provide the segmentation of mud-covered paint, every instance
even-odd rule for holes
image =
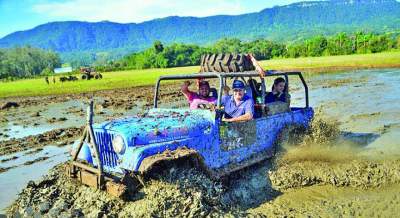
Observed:
[[[94,125],[93,127],[103,166],[106,171],[116,173],[123,173],[127,171],[138,171],[143,159],[168,150],[175,150],[180,147],[186,147],[197,151],[204,160],[205,165],[211,169],[217,169],[240,163],[250,157],[262,152],[272,153],[279,133],[286,125],[300,125],[307,126],[313,115],[313,108],[294,108],[289,112],[258,118],[248,122],[231,124],[223,123],[217,117],[215,112],[207,110],[165,109],[154,108],[143,114],[119,119]],[[126,148],[124,154],[118,154],[112,150],[112,139],[118,135],[123,137]]]

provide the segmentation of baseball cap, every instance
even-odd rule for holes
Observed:
[[[233,82],[232,89],[244,89],[245,87],[245,85],[243,81],[239,80],[234,80]]]

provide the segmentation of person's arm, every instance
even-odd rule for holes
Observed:
[[[194,93],[195,92],[190,91],[188,87],[189,87],[191,83],[189,82],[191,81],[185,81],[181,87],[181,90],[183,94],[184,94],[188,101],[192,101],[192,97]]]
[[[223,118],[222,121],[229,122],[233,122],[248,121],[253,119],[253,115],[251,113],[247,113],[245,114],[237,117],[231,118]]]

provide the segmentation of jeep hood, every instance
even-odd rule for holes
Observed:
[[[94,133],[107,133],[113,135],[121,135],[129,146],[140,145],[144,145],[148,144],[187,138],[201,135],[205,133],[209,133],[215,122],[215,113],[207,110],[162,109],[155,108],[157,109],[152,109],[145,114],[128,117],[93,125]]]

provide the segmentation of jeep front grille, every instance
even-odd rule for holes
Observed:
[[[115,136],[113,134],[104,132],[96,132],[95,130],[96,143],[98,147],[100,155],[100,158],[103,164],[103,167],[109,167],[113,168],[113,167],[117,166],[118,157],[116,153],[113,150],[112,145],[112,141]]]

